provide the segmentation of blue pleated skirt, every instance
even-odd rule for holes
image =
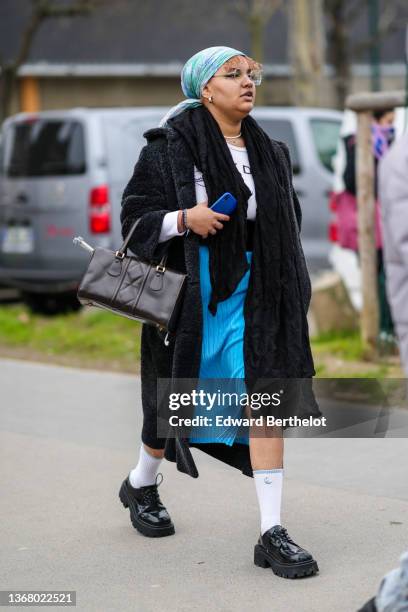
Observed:
[[[250,274],[250,269],[246,272],[233,294],[226,300],[218,303],[216,315],[212,315],[208,308],[211,295],[211,286],[209,270],[209,251],[207,246],[201,244],[199,248],[200,268],[200,286],[202,303],[203,319],[201,361],[197,389],[212,393],[219,391],[234,392],[239,394],[247,392],[244,381],[245,374],[243,345],[244,341],[244,305]],[[223,414],[236,418],[242,417],[244,413],[244,408],[241,402],[229,405],[215,404],[210,411],[200,406],[195,409],[194,416],[207,416],[213,419],[212,426],[193,427],[189,438],[192,443],[223,443],[231,446],[234,442],[248,444],[248,433],[244,434],[240,433],[237,425],[222,427],[215,425],[215,415]],[[231,383],[220,385],[215,379],[228,379]],[[247,259],[251,263],[252,251],[246,251]]]

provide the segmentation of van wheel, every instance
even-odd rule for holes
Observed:
[[[22,295],[23,300],[34,314],[35,313],[49,316],[73,312],[80,310],[82,306],[76,297],[76,293],[72,292],[60,294],[41,294],[24,292]]]

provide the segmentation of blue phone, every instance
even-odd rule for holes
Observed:
[[[210,208],[215,212],[224,214],[229,215],[234,211],[237,205],[237,201],[235,197],[230,193],[226,192],[219,198],[216,201]]]

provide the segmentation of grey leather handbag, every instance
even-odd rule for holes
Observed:
[[[99,247],[94,249],[85,243],[81,237],[74,238],[74,242],[92,252],[91,260],[78,288],[77,296],[81,304],[103,308],[120,315],[149,324],[157,326],[159,330],[167,332],[164,339],[165,346],[169,345],[170,334],[175,331],[186,282],[186,274],[171,269],[166,266],[167,255],[164,255],[158,265],[134,256],[127,255],[127,250],[130,239],[140,219],[140,217],[132,227],[119,250],[115,252]]]

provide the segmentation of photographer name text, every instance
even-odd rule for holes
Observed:
[[[173,415],[169,418],[169,424],[174,427],[211,427],[215,425],[217,427],[253,427],[272,426],[283,427],[287,426],[294,427],[317,427],[326,426],[326,417],[302,417],[293,416],[285,418],[278,418],[271,415],[247,418],[247,417],[238,418],[229,416],[217,415],[215,418],[207,416],[198,416],[190,418]]]

